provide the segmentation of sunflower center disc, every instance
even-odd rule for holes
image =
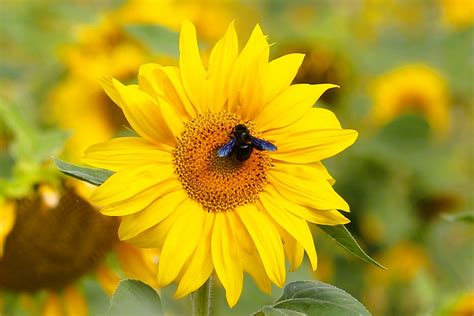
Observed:
[[[248,159],[242,162],[237,160],[233,154],[222,158],[217,156],[218,149],[230,140],[229,135],[237,124],[245,124],[253,136],[259,136],[255,129],[255,124],[251,122],[243,122],[238,115],[227,112],[214,113],[210,112],[198,116],[186,124],[175,152],[175,159],[176,169],[182,183],[189,196],[200,203],[207,211],[230,211],[243,204],[255,202],[267,181],[266,174],[271,165],[271,159],[267,152],[254,150]]]
[[[96,267],[103,257],[111,248],[113,243],[116,239],[117,221],[113,218],[103,216],[96,211],[84,200],[68,189],[62,195],[58,205],[54,208],[49,208],[44,205],[40,196],[19,200],[16,204],[16,221],[13,229],[6,239],[4,256],[0,261],[0,287],[16,291],[24,291],[31,292],[42,289],[60,289],[65,287],[81,276]]]

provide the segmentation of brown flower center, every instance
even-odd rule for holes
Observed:
[[[25,198],[16,202],[16,221],[13,230],[7,237],[3,256],[0,260],[0,287],[17,291],[26,291],[31,292],[42,289],[62,289],[78,278],[95,267],[111,247],[116,237],[117,221],[113,218],[103,216],[96,211],[84,200],[74,193],[71,189],[67,189],[61,197],[57,206],[52,208],[45,205],[42,198],[38,195],[32,198]]]
[[[207,211],[231,211],[241,205],[255,201],[267,182],[267,172],[271,165],[271,159],[267,152],[254,150],[246,161],[238,161],[233,154],[223,157],[217,157],[217,150],[230,140],[229,135],[237,124],[245,124],[250,131],[251,135],[258,137],[259,135],[255,130],[255,123],[242,121],[239,116],[228,112],[221,112],[217,113],[209,112],[198,116],[186,124],[175,152],[175,159],[176,169],[182,183],[189,196],[200,203]]]

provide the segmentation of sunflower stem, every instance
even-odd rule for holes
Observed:
[[[201,286],[201,288],[191,294],[193,316],[211,316],[212,288],[212,274],[207,281]]]

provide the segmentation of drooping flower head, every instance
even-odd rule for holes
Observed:
[[[182,297],[198,289],[214,271],[225,288],[228,304],[233,307],[242,293],[243,272],[249,273],[262,291],[271,292],[271,282],[281,287],[285,282],[285,254],[294,270],[300,265],[305,251],[314,270],[317,265],[316,251],[308,222],[329,225],[343,224],[350,221],[338,211],[349,211],[349,205],[332,189],[333,180],[320,160],[333,156],[352,144],[358,135],[355,131],[343,129],[332,112],[312,106],[326,90],[336,86],[329,84],[310,85],[304,84],[290,85],[303,59],[303,54],[289,54],[269,62],[269,45],[258,24],[240,53],[233,23],[212,50],[207,65],[203,64],[197,43],[195,27],[189,22],[184,22],[181,29],[179,68],[149,63],[140,67],[137,85],[125,85],[112,78],[104,80],[104,89],[121,109],[138,136],[118,138],[91,147],[86,151],[84,163],[116,172],[91,195],[92,202],[100,206],[102,214],[122,217],[118,237],[140,247],[158,247],[161,251],[157,279],[160,287],[177,282],[176,297]],[[261,150],[256,144],[236,141],[230,153],[222,154],[221,148],[236,138],[235,126],[244,125],[251,136],[277,146],[277,151]],[[238,153],[251,145],[248,159],[237,159]]]
[[[88,314],[88,301],[79,285],[81,278],[95,273],[101,287],[110,296],[120,282],[119,275],[105,263],[105,256],[113,251],[117,257],[119,265],[125,275],[129,277],[139,279],[151,286],[155,286],[156,260],[150,256],[157,254],[155,249],[138,249],[116,239],[117,219],[104,216],[97,212],[75,189],[68,187],[56,191],[46,184],[40,184],[36,190],[21,198],[0,200],[0,298],[7,294],[23,296],[23,300],[17,300],[4,305],[0,301],[0,313],[6,313],[12,306],[25,305],[24,300],[31,300],[29,308],[43,310],[43,315],[59,315],[66,314],[82,316]],[[45,293],[38,299],[34,299],[38,293]]]
[[[150,249],[139,249],[117,240],[118,219],[101,215],[86,199],[84,188],[76,186],[61,178],[49,161],[51,156],[57,154],[61,144],[62,131],[54,129],[45,130],[33,127],[18,108],[1,103],[0,108],[0,124],[5,124],[9,137],[5,142],[5,148],[0,148],[0,154],[7,156],[6,148],[15,148],[10,157],[12,163],[1,167],[5,171],[0,180],[0,314],[9,314],[21,306],[36,315],[40,307],[45,315],[63,315],[61,314],[87,315],[88,301],[78,286],[84,276],[96,272],[100,284],[105,292],[111,295],[118,284],[119,277],[114,270],[120,267],[123,273],[129,277],[139,279],[156,288],[157,253]],[[112,252],[116,254],[118,264],[111,270],[104,259]],[[12,299],[3,300],[4,296]]]

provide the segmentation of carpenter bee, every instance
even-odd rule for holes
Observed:
[[[271,143],[267,141],[251,136],[249,130],[246,126],[242,124],[237,124],[229,136],[231,140],[220,148],[217,152],[218,157],[225,157],[231,154],[235,153],[235,156],[238,161],[243,161],[248,160],[254,148],[261,151],[265,150],[270,151],[276,151],[277,147]]]

